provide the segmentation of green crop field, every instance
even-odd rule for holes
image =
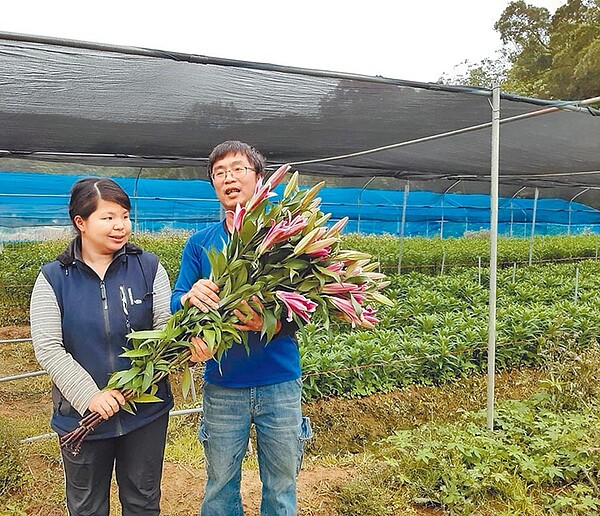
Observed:
[[[304,378],[305,411],[311,416],[318,435],[307,451],[307,467],[336,471],[336,484],[315,500],[300,503],[301,514],[500,514],[595,514],[600,512],[600,459],[596,448],[600,435],[599,402],[600,263],[597,259],[598,237],[537,237],[533,244],[533,264],[528,266],[529,242],[510,239],[500,241],[497,285],[496,364],[499,386],[494,432],[486,429],[485,376],[487,366],[489,281],[489,243],[484,239],[406,240],[403,247],[402,273],[397,273],[400,242],[392,237],[347,235],[343,246],[365,251],[376,257],[391,281],[385,292],[394,305],[379,310],[380,322],[375,330],[351,329],[333,324],[327,329],[316,320],[298,332]],[[0,384],[2,427],[6,429],[0,467],[0,497],[15,514],[43,514],[30,493],[41,463],[55,472],[45,504],[57,508],[61,502],[60,485],[54,486],[60,467],[54,445],[18,445],[18,439],[47,431],[47,417],[36,402],[49,407],[47,377]],[[7,243],[0,255],[0,327],[27,332],[28,297],[40,265],[56,256],[66,242]],[[171,422],[167,462],[201,470],[203,458],[188,419]],[[157,238],[145,235],[136,241],[159,256],[174,281],[185,236]],[[4,344],[2,376],[37,369],[29,345]],[[197,406],[197,402],[178,399],[178,408]],[[248,469],[255,472],[255,463],[249,458]],[[173,507],[165,514],[178,514]]]

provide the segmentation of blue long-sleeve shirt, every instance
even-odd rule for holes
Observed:
[[[231,388],[251,387],[273,384],[298,379],[301,373],[298,345],[290,334],[278,334],[267,344],[255,333],[250,333],[248,341],[250,351],[248,355],[244,346],[236,343],[222,356],[220,371],[219,364],[214,360],[209,360],[206,364],[204,376],[207,382]],[[183,250],[180,269],[171,300],[171,308],[174,313],[181,308],[181,298],[198,279],[210,277],[211,267],[206,253],[212,248],[223,249],[230,238],[223,221],[211,225],[193,234],[188,240]]]

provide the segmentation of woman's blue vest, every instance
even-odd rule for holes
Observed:
[[[112,372],[130,368],[130,360],[120,356],[126,345],[126,334],[135,330],[151,329],[153,325],[153,286],[158,264],[158,257],[129,244],[116,254],[105,275],[103,280],[87,265],[75,257],[75,250],[78,244],[78,238],[56,260],[43,266],[42,273],[54,290],[61,314],[63,343],[66,350],[92,377],[101,389],[105,386]],[[86,439],[101,439],[119,436],[146,425],[168,411],[174,404],[168,380],[163,379],[156,394],[163,402],[137,404],[136,414],[132,415],[123,410],[99,425]],[[81,416],[54,385],[53,390],[53,412],[51,426],[60,436],[78,427]]]

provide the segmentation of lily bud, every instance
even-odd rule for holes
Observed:
[[[266,181],[265,185],[268,185],[270,190],[274,189],[281,181],[285,176],[288,171],[291,167],[288,163],[279,167]]]

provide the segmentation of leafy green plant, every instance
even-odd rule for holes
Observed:
[[[376,474],[371,464],[365,477],[379,489],[384,485],[387,496],[392,492],[401,492],[415,503],[440,507],[452,514],[472,514],[489,505],[506,507],[509,512],[517,507],[534,507],[540,503],[545,511],[568,510],[575,514],[589,514],[600,507],[600,492],[595,488],[600,471],[600,458],[594,450],[600,433],[600,420],[594,411],[556,413],[540,406],[537,400],[522,401],[503,401],[497,405],[495,432],[487,430],[483,413],[466,413],[457,424],[428,424],[413,430],[398,431],[386,439],[387,449],[384,453],[385,460]],[[560,502],[541,495],[551,489],[564,489]]]
[[[12,433],[10,421],[5,418],[0,416],[0,498],[11,492],[18,490],[25,484],[26,480],[25,470],[22,463],[19,448],[18,438]]]

